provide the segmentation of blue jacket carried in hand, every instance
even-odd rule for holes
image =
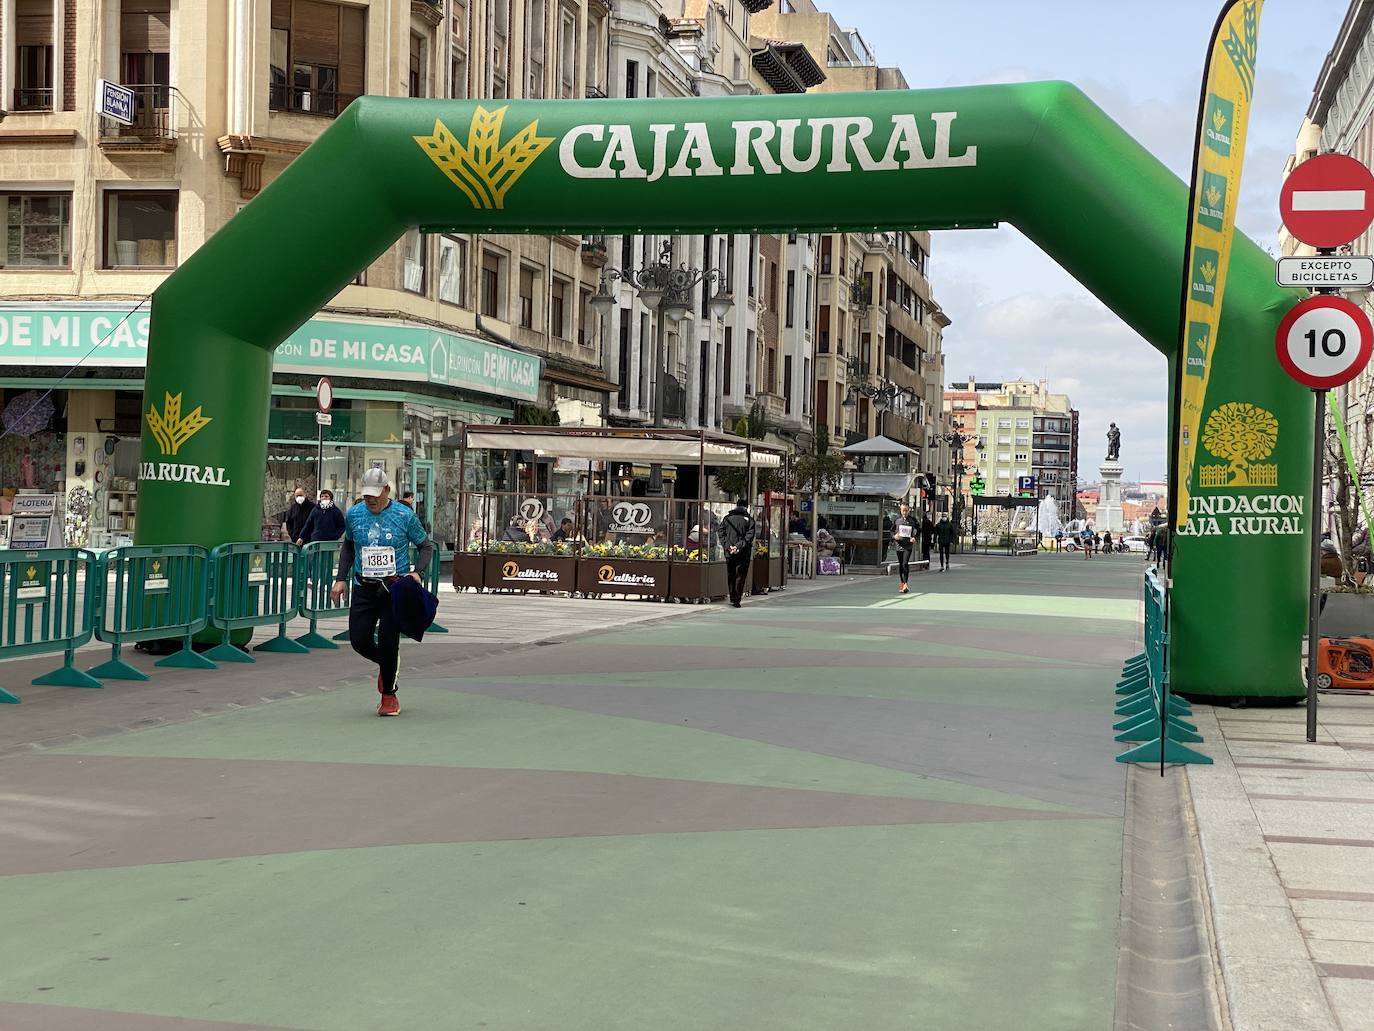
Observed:
[[[422,640],[425,632],[433,623],[437,612],[438,598],[407,574],[388,583],[394,622],[403,635],[418,642]]]

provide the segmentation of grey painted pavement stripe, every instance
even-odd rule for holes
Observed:
[[[1319,974],[1324,977],[1365,980],[1374,980],[1374,966],[1346,964],[1322,963],[1316,963]]]
[[[1350,765],[1333,765],[1313,764],[1292,760],[1285,762],[1250,762],[1238,761],[1234,763],[1236,769],[1269,769],[1307,772],[1311,771],[1324,772],[1358,773],[1366,774],[1374,773],[1374,767],[1370,767]]]
[[[1289,898],[1297,900],[1327,900],[1361,902],[1374,902],[1374,892],[1348,892],[1320,889],[1298,889],[1288,888],[1287,893]]]
[[[1345,805],[1374,805],[1374,798],[1352,798],[1341,796],[1332,796],[1293,794],[1249,793],[1249,799],[1256,800],[1296,801],[1324,803],[1333,803]]]
[[[435,682],[428,686],[677,726],[687,725],[715,733],[970,784],[1104,814],[1122,813],[1124,768],[1112,762],[1114,748],[1102,710],[1044,713],[990,706],[880,698],[692,688],[658,688],[652,691],[615,685],[462,682]],[[1002,748],[989,748],[989,741],[1004,743]]]
[[[452,768],[273,761],[41,755],[10,763],[6,786],[35,800],[0,828],[0,876],[319,850],[470,841],[833,827],[1084,819],[1081,814],[794,789],[578,772]],[[302,819],[300,805],[308,798],[310,819]]]
[[[1266,834],[1263,839],[1269,844],[1298,844],[1343,847],[1374,848],[1374,840],[1301,836],[1289,835],[1272,835]]]
[[[312,1031],[307,1028],[219,1022],[137,1013],[127,1013],[105,1010],[0,1001],[0,1027],[7,1031]]]

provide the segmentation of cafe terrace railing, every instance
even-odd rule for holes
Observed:
[[[1137,746],[1117,756],[1116,762],[1142,764],[1159,762],[1162,777],[1165,765],[1180,763],[1211,764],[1212,758],[1185,745],[1203,741],[1195,726],[1184,718],[1192,714],[1187,700],[1172,694],[1169,688],[1168,644],[1169,597],[1166,583],[1158,566],[1147,570],[1144,583],[1145,650],[1125,661],[1116,692],[1119,698],[1115,713],[1124,718],[1114,725],[1117,742],[1141,742]]]
[[[0,660],[61,652],[64,658],[60,668],[31,680],[35,686],[101,687],[100,681],[74,667],[75,650],[90,641],[95,627],[96,598],[85,588],[96,561],[94,553],[83,549],[45,549],[37,550],[0,550]],[[18,703],[20,697],[0,687],[0,703]]]

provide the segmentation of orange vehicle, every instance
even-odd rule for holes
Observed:
[[[1362,689],[1374,691],[1374,640],[1362,638],[1321,638],[1316,682],[1318,689]]]

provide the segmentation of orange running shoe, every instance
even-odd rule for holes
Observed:
[[[377,712],[379,716],[385,717],[390,716],[398,716],[401,711],[398,699],[395,694],[391,694],[382,696]]]

